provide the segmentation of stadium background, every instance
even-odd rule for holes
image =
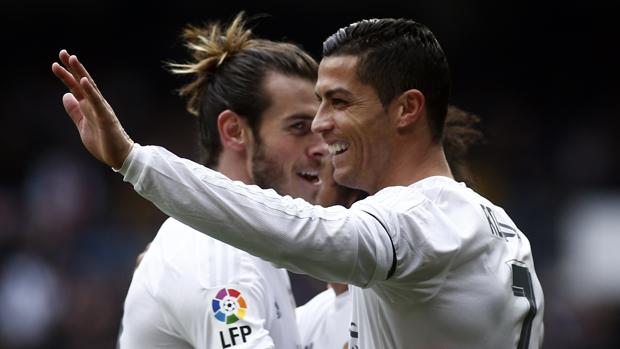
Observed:
[[[181,61],[187,56],[177,36],[184,25],[214,19],[228,20],[242,8],[252,15],[267,14],[257,22],[256,33],[267,38],[294,41],[319,58],[321,41],[341,26],[366,17],[410,17],[426,24],[434,31],[448,55],[454,83],[452,103],[482,116],[487,143],[475,148],[470,159],[482,192],[505,208],[532,242],[537,269],[546,294],[546,348],[620,348],[620,190],[619,122],[618,45],[617,9],[609,2],[565,1],[561,2],[433,1],[389,1],[353,3],[321,0],[308,2],[200,2],[184,0],[160,3],[110,0],[49,2],[40,0],[4,1],[0,10],[1,78],[0,111],[1,123],[0,150],[3,167],[0,173],[0,348],[113,348],[125,294],[136,256],[152,237],[165,217],[140,197],[114,173],[85,154],[71,121],[65,116],[60,99],[65,89],[52,75],[49,68],[62,47],[80,55],[133,138],[143,144],[160,144],[190,159],[196,156],[194,123],[174,91],[183,81],[164,72],[162,61]],[[300,277],[294,277],[296,297],[302,303],[322,286]]]

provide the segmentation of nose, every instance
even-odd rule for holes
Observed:
[[[320,160],[328,154],[328,150],[327,145],[323,139],[317,134],[312,134],[311,138],[312,138],[311,142],[308,148],[308,156],[313,159]]]
[[[311,125],[311,129],[313,133],[319,134],[323,134],[333,128],[333,123],[332,119],[328,113],[324,109],[324,105],[322,102],[320,107],[319,107]]]

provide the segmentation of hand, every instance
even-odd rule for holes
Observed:
[[[94,81],[75,55],[71,55],[65,50],[61,50],[59,56],[62,65],[56,62],[52,63],[52,71],[56,77],[62,81],[70,91],[63,96],[63,103],[65,110],[76,125],[85,148],[96,158],[102,162],[116,169],[120,168],[131,150],[133,142],[124,130],[113,110],[101,94]]]

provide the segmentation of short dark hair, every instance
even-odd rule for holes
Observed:
[[[245,118],[254,132],[260,126],[261,116],[271,103],[263,88],[264,77],[270,72],[274,72],[316,81],[318,66],[315,60],[298,46],[288,43],[255,38],[250,29],[245,28],[244,16],[242,12],[225,28],[218,23],[209,23],[202,27],[189,26],[183,33],[187,48],[192,52],[193,61],[185,64],[170,63],[169,67],[174,74],[193,74],[195,79],[180,89],[180,94],[188,97],[187,110],[198,117],[203,162],[206,166],[212,167],[216,166],[222,149],[217,126],[217,117],[223,111],[229,109]]]
[[[445,55],[439,43],[429,28],[420,23],[406,19],[371,19],[360,21],[340,29],[323,43],[323,57],[346,55],[352,55],[358,58],[357,72],[359,80],[374,87],[385,108],[398,94],[410,89],[418,89],[424,94],[430,127],[434,141],[440,142],[443,130],[450,90],[449,66]]]

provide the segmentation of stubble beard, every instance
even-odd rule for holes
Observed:
[[[290,193],[282,192],[283,189],[284,173],[280,165],[275,161],[271,160],[266,153],[266,149],[262,143],[256,143],[256,150],[252,156],[252,166],[251,170],[253,178],[255,184],[264,189],[274,189],[279,195],[286,195]]]

